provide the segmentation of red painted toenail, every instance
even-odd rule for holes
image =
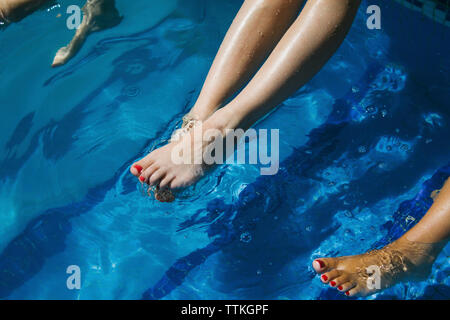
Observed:
[[[139,179],[142,183],[143,182],[145,181],[145,177],[141,176],[140,175]]]
[[[328,279],[329,278],[325,275],[322,275],[321,277],[323,281],[327,281]]]
[[[324,268],[325,266],[324,262],[320,260],[316,260],[319,264],[320,268]]]
[[[338,286],[338,290],[342,291],[343,287],[342,286]]]
[[[138,172],[139,173],[142,171],[143,167],[139,165],[134,165],[134,167]]]
[[[344,293],[348,296],[350,295],[350,294],[348,290],[347,292]]]
[[[331,281],[330,284],[332,287],[336,286],[336,282],[335,281]]]

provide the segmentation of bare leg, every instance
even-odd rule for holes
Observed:
[[[122,19],[115,7],[115,0],[88,0],[83,8],[84,13],[82,22],[73,39],[68,45],[58,50],[52,64],[53,67],[61,65],[65,63],[77,53],[90,33],[113,27],[120,23]],[[41,7],[45,3],[50,2],[50,0],[0,0],[0,21],[7,23],[14,22],[18,22]]]
[[[300,15],[284,36],[263,66],[243,91],[225,107],[217,112],[217,119],[223,119],[220,126],[226,128],[240,128],[247,129],[263,116],[296,91],[313,77],[333,54],[342,42],[350,28],[360,3],[360,0],[309,0]]]
[[[0,0],[0,18],[6,22],[17,22],[21,20],[41,7],[45,3],[50,0]]]
[[[187,117],[192,119],[205,120],[250,79],[260,66],[292,23],[298,12],[304,0],[246,0],[236,16],[221,45],[209,72],[197,101]],[[133,165],[130,170],[136,176],[149,167],[151,158],[145,157]]]
[[[400,238],[382,249],[373,251],[360,255],[332,258],[318,258],[313,263],[314,269],[321,274],[322,282],[327,283],[350,296],[367,296],[389,287],[399,282],[414,279],[423,279],[429,274],[432,265],[437,256],[447,242],[450,236],[450,182],[448,179],[432,206],[423,218],[412,228]],[[367,280],[372,273],[367,268],[374,265],[380,272],[380,284],[379,288],[367,285]]]
[[[224,137],[227,129],[242,128],[246,130],[261,117],[266,114],[313,77],[333,54],[345,37],[352,23],[361,0],[309,0],[300,15],[287,31],[261,68],[249,83],[236,98],[223,108],[218,110],[203,123],[203,130],[218,129]],[[183,138],[181,142],[172,142],[165,146],[154,151],[137,163],[142,171],[140,179],[154,185],[159,182],[161,187],[168,186],[172,188],[183,187],[194,183],[203,173],[204,166],[197,164],[186,164],[178,165],[172,162],[171,152],[180,148],[176,144],[193,145],[183,149],[191,149],[194,153],[206,149],[207,141],[193,141],[198,138],[202,139],[202,135],[190,133]],[[137,176],[140,171],[132,167],[131,172]],[[198,145],[203,147],[194,149]]]
[[[205,120],[219,107],[247,82],[254,74],[273,49],[297,15],[304,0],[246,0],[240,9],[225,37],[214,60],[197,101],[189,115],[196,119]]]
[[[91,33],[113,27],[119,24],[122,20],[115,6],[115,0],[88,0],[82,9],[84,14],[82,22],[71,42],[66,46],[59,49],[55,56],[52,67],[63,65],[77,53],[85,41],[88,35]]]

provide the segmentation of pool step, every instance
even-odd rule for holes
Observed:
[[[418,11],[422,13],[426,16],[443,25],[450,27],[450,0],[394,0],[397,2],[408,8]]]

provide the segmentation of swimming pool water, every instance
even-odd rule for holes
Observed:
[[[65,66],[54,70],[49,67],[56,49],[69,41],[73,33],[65,28],[64,13],[67,1],[49,11],[41,11],[0,33],[1,166],[0,171],[0,299],[273,299],[345,299],[342,295],[322,285],[309,266],[317,256],[356,254],[387,243],[415,223],[430,205],[429,193],[449,174],[450,35],[448,29],[391,1],[364,1],[349,35],[337,53],[314,79],[281,105],[271,116],[258,123],[257,128],[280,129],[281,170],[278,175],[260,177],[257,165],[223,165],[196,186],[186,191],[186,197],[173,203],[158,203],[143,195],[137,180],[129,174],[129,165],[170,136],[182,116],[192,106],[219,45],[242,1],[115,1],[125,20],[116,28],[92,35],[78,55]],[[401,284],[368,299],[393,299],[450,298],[449,245],[437,259],[428,281]],[[367,30],[365,7],[376,3],[382,8],[382,30]],[[66,267],[77,264],[83,273],[81,290],[66,289]]]

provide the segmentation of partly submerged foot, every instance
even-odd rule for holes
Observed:
[[[149,196],[154,196],[155,199],[161,202],[171,202],[175,200],[175,197],[171,190],[188,186],[192,184],[202,176],[206,167],[201,163],[190,165],[178,165],[170,166],[171,160],[167,159],[169,155],[171,157],[173,150],[183,144],[188,145],[194,144],[194,136],[189,136],[182,141],[184,136],[191,134],[194,127],[202,125],[203,121],[207,120],[210,114],[202,113],[196,113],[194,107],[189,113],[182,117],[182,121],[181,128],[174,131],[168,145],[154,151],[131,166],[130,170],[132,174],[139,178],[140,182],[149,185],[147,192]],[[163,162],[167,166],[162,166]]]
[[[113,0],[88,0],[83,8],[83,20],[74,37],[68,45],[59,49],[56,54],[53,62],[52,67],[63,65],[75,55],[79,51],[85,40],[90,33],[114,27],[121,22],[122,18],[116,8]]]
[[[214,127],[214,122],[208,121],[203,122],[199,121],[183,134],[175,134],[168,144],[151,152],[145,157],[132,165],[130,169],[131,173],[137,177],[142,183],[146,183],[151,186],[158,186],[162,189],[167,188],[174,189],[183,188],[192,185],[201,178],[212,163],[205,162],[205,155],[212,150],[217,143],[221,143],[222,139],[211,138],[205,139],[205,133],[210,132],[218,133],[222,132]]]
[[[375,250],[360,255],[339,257],[335,258],[319,258],[313,261],[313,267],[317,273],[321,274],[321,281],[335,288],[349,296],[368,296],[392,286],[402,281],[413,280],[422,280],[429,274],[431,267],[441,248],[441,244],[431,244],[408,241],[405,236],[379,250]]]

